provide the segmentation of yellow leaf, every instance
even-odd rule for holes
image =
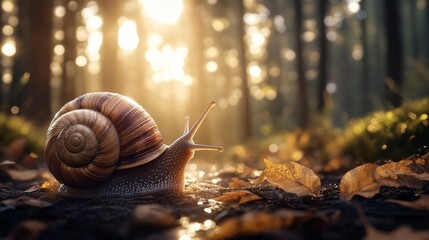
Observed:
[[[342,178],[339,185],[340,191],[340,199],[350,201],[355,195],[359,195],[367,198],[371,198],[379,192],[380,186],[374,177],[374,172],[377,167],[378,166],[372,163],[368,163],[357,167],[347,172]]]
[[[294,162],[289,162],[281,164],[275,164],[265,158],[264,160],[266,168],[259,179],[266,178],[267,181],[276,186],[282,189],[286,192],[294,193],[299,196],[311,195],[316,196],[320,193],[321,183],[319,176],[314,173],[311,169],[304,166],[298,163]]]
[[[210,239],[230,239],[240,235],[257,234],[280,228],[287,228],[298,222],[302,223],[316,218],[321,218],[321,216],[302,211],[280,210],[275,212],[249,212],[237,217],[229,218],[222,222],[214,229],[210,233]]]
[[[263,171],[257,179],[250,179],[250,182],[253,184],[262,184],[266,179],[266,175],[265,177],[264,173]]]
[[[231,178],[231,180],[228,185],[230,188],[234,188],[243,187],[248,185],[248,183],[236,177],[232,177],[234,178]]]
[[[214,200],[228,203],[237,203],[241,204],[257,200],[261,199],[259,196],[247,190],[237,190],[235,191],[227,192],[218,197],[214,198]]]
[[[419,210],[428,210],[429,212],[429,195],[421,195],[419,199],[415,201],[406,201],[390,199],[386,201],[388,202],[391,202],[397,204],[414,209]]]

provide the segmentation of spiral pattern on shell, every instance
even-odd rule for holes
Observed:
[[[83,109],[70,112],[63,115],[50,126],[49,132],[50,134],[47,140],[47,145],[53,146],[45,150],[45,156],[47,160],[48,167],[57,179],[68,186],[78,188],[93,187],[106,180],[115,169],[119,158],[119,139],[114,126],[109,119],[98,113],[92,110]]]
[[[45,157],[49,170],[61,183],[74,188],[91,188],[106,180],[114,171],[142,165],[154,159],[163,153],[166,148],[156,124],[146,110],[129,98],[118,94],[103,92],[99,93],[88,93],[77,98],[63,106],[54,117],[48,130],[45,152]]]

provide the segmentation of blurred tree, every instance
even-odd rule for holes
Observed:
[[[16,57],[16,61],[14,69],[14,81],[19,82],[21,77],[27,72],[31,74],[28,84],[24,92],[19,93],[25,96],[20,103],[15,103],[21,106],[21,111],[26,117],[30,118],[34,121],[40,122],[44,122],[50,119],[50,93],[46,90],[50,88],[50,54],[53,48],[51,39],[52,33],[52,0],[46,0],[34,1],[18,0],[19,12],[19,16],[20,22],[18,26],[17,38],[19,39],[19,43],[18,47],[19,52]]]
[[[386,77],[385,81],[386,89],[386,96],[389,103],[396,107],[400,106],[402,102],[402,99],[400,91],[402,85],[403,73],[403,62],[401,28],[401,18],[399,10],[399,2],[396,0],[384,0],[385,17],[386,35],[386,43],[387,47],[386,52]]]
[[[118,47],[118,20],[120,16],[118,11],[121,9],[122,3],[121,1],[111,0],[104,0],[100,5],[100,12],[103,17],[103,24],[102,28],[103,36],[103,43],[101,47],[101,69],[102,87],[104,91],[111,91],[116,92],[120,87],[120,81],[118,81],[118,71],[117,67],[118,63],[118,57],[117,53]]]
[[[301,0],[295,0],[296,27],[296,31],[295,35],[296,39],[296,65],[298,77],[297,81],[298,85],[299,110],[299,120],[300,118],[299,124],[302,128],[306,128],[308,125],[308,118],[309,108],[306,79],[304,75],[304,63],[303,54],[304,56],[303,47],[303,38],[302,40],[303,33],[302,24],[303,20],[302,13],[302,4]]]
[[[319,34],[319,49],[320,54],[319,67],[319,75],[318,98],[318,105],[317,107],[318,111],[323,111],[325,108],[325,95],[327,94],[326,90],[327,78],[327,49],[326,30],[326,26],[324,20],[326,16],[327,0],[319,0],[319,14],[318,18]]]
[[[240,77],[242,80],[242,84],[244,87],[242,97],[243,105],[244,109],[243,110],[243,114],[245,122],[243,124],[243,139],[249,139],[252,135],[252,121],[250,109],[250,96],[247,88],[249,87],[247,73],[245,67],[240,67]],[[240,17],[238,21],[237,27],[239,31],[239,35],[241,41],[238,47],[239,55],[239,61],[243,66],[247,66],[245,44],[244,40],[245,36],[245,25],[243,17]],[[244,16],[245,12],[245,8],[242,1],[233,1],[236,6],[237,12],[239,16]]]
[[[62,105],[74,98],[76,94],[76,67],[74,64],[77,54],[76,48],[77,44],[76,33],[77,33],[78,21],[77,22],[78,17],[79,9],[72,9],[66,8],[63,25],[64,31],[64,38],[63,45],[66,46],[64,54],[63,68],[65,72],[62,76],[62,83],[63,85],[61,93],[62,99],[59,99],[61,105]],[[79,0],[77,6],[83,6],[83,0]]]

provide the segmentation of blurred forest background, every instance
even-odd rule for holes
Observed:
[[[145,107],[157,122],[166,143],[172,142],[182,131],[185,116],[189,115],[192,123],[213,98],[219,103],[197,136],[198,142],[231,146],[252,138],[260,139],[299,128],[342,127],[351,119],[379,110],[392,109],[405,101],[418,99],[429,95],[429,0],[162,0],[130,0],[124,1],[102,0],[2,0],[1,79],[0,105],[3,116],[19,116],[43,128],[47,127],[51,118],[62,105],[80,94],[93,91],[113,91],[129,96]],[[23,133],[29,130],[20,128]]]

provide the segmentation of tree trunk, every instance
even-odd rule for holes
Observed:
[[[244,40],[245,32],[245,25],[243,19],[245,12],[243,1],[239,1],[239,4],[237,4],[237,12],[240,17],[241,15],[241,21],[239,21],[239,25],[237,27],[240,32],[239,36],[240,36],[241,43],[238,47],[239,53],[239,61],[241,64],[240,68],[241,72],[240,71],[240,76],[242,80],[243,92],[242,98],[244,107],[243,111],[245,122],[244,120],[243,135],[244,139],[249,139],[252,135],[252,128],[250,106],[250,99],[247,74],[246,70],[247,66],[246,55],[246,50],[245,48],[246,44]]]
[[[117,92],[119,88],[118,83],[121,83],[117,79],[117,71],[118,66],[117,62],[118,36],[118,25],[117,21],[119,16],[120,1],[110,0],[104,0],[100,6],[100,11],[103,18],[103,25],[102,29],[103,35],[103,43],[101,47],[101,68],[102,90],[105,91],[115,91]]]
[[[320,49],[319,72],[319,78],[318,101],[318,112],[323,111],[325,107],[325,100],[324,98],[326,93],[327,75],[327,50],[326,31],[326,27],[324,23],[324,19],[326,15],[326,0],[320,0],[319,5],[319,23],[320,41],[319,45]]]
[[[296,24],[296,62],[298,77],[297,81],[298,81],[299,106],[300,106],[299,112],[300,120],[300,127],[304,128],[308,127],[308,109],[309,105],[308,101],[306,80],[304,74],[303,50],[302,29],[302,23],[303,19],[302,14],[302,7],[301,0],[295,0]]]
[[[403,60],[401,32],[401,25],[399,9],[398,5],[398,1],[384,0],[385,15],[386,37],[387,43],[386,55],[387,59],[386,64],[387,64],[386,69],[387,79],[385,83],[387,100],[395,107],[399,106],[402,102],[402,98],[399,91],[402,84],[403,64]]]
[[[49,91],[50,87],[50,63],[52,51],[52,19],[53,9],[52,1],[46,0],[32,1],[18,0],[20,22],[18,26],[17,37],[20,43],[18,46],[19,53],[17,56],[15,65],[14,78],[19,79],[26,72],[30,73],[30,77],[26,91],[24,92],[25,98],[23,100],[21,109],[24,116],[29,117],[34,121],[42,123],[50,119],[50,95]]]

